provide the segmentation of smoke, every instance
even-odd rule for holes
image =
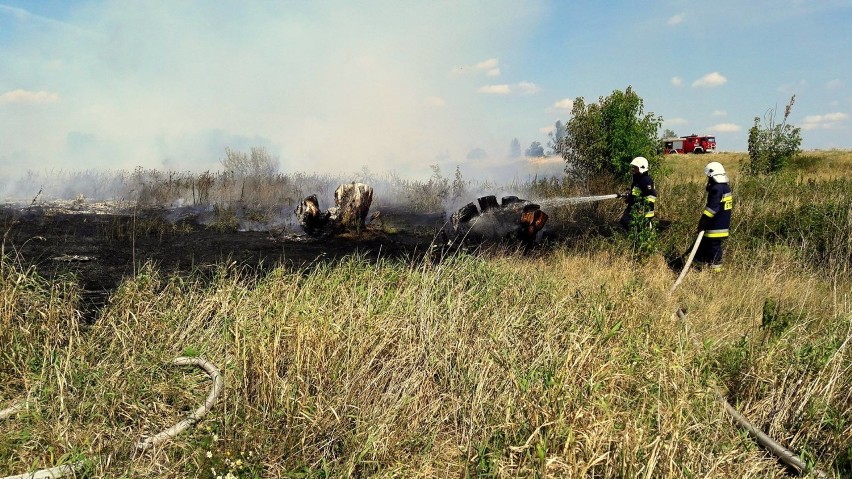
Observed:
[[[509,125],[488,113],[500,99],[486,98],[476,92],[484,74],[460,77],[450,74],[456,64],[474,64],[509,46],[535,24],[542,12],[533,4],[518,5],[507,1],[489,5],[487,17],[479,14],[482,6],[449,4],[410,5],[387,3],[351,6],[344,4],[200,4],[189,2],[161,4],[88,3],[71,8],[60,29],[55,23],[16,23],[16,33],[0,50],[10,74],[8,83],[38,99],[49,95],[51,102],[20,102],[0,107],[0,174],[14,178],[26,175],[28,170],[132,170],[137,167],[199,172],[216,169],[226,147],[243,150],[261,145],[280,158],[282,171],[343,174],[366,164],[375,171],[393,171],[408,178],[427,175],[439,152],[450,152],[450,161],[465,164],[467,152],[482,147],[493,161],[504,156],[512,137],[521,136],[525,127]]]

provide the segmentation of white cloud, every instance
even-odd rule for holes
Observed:
[[[500,72],[499,65],[499,59],[495,58],[491,58],[472,65],[467,65],[457,66],[452,69],[452,73],[456,75],[462,75],[468,73],[475,73],[484,72],[486,76],[492,77],[499,76]]]
[[[423,104],[428,107],[437,108],[441,108],[445,106],[447,102],[443,98],[436,96],[429,96],[423,99]]]
[[[573,99],[569,98],[564,98],[554,103],[550,109],[551,110],[560,110],[570,112],[573,108]]]
[[[500,95],[507,95],[512,93],[516,93],[524,95],[531,95],[539,92],[542,89],[532,82],[523,81],[513,85],[506,84],[488,85],[481,86],[478,90],[481,93]]]
[[[672,119],[667,119],[663,122],[667,125],[671,125],[674,126],[679,125],[683,125],[688,124],[687,120],[683,118],[670,118]]]
[[[826,81],[825,87],[828,89],[835,89],[839,88],[843,86],[843,82],[839,79],[834,79],[827,82]]]
[[[683,84],[683,79],[679,77],[675,76],[670,81],[671,84],[676,87],[681,87]]]
[[[531,82],[526,81],[522,81],[517,84],[516,88],[520,91],[521,94],[526,95],[531,95],[539,92],[542,89],[535,84]]]
[[[499,59],[493,58],[481,62],[474,65],[474,69],[480,70],[484,70],[488,71],[498,67]]]
[[[685,20],[686,14],[684,13],[680,13],[669,18],[667,22],[667,25],[672,26],[680,24]]]
[[[510,85],[506,84],[501,84],[497,85],[484,85],[477,90],[481,93],[501,95],[506,95],[511,93],[511,89]]]
[[[708,130],[712,132],[737,132],[742,130],[742,127],[736,124],[732,123],[722,123],[708,127]]]
[[[720,117],[724,117],[727,116],[727,111],[725,110],[714,110],[712,114],[714,116]]]
[[[806,130],[821,129],[830,129],[835,127],[839,122],[843,122],[849,118],[848,114],[840,112],[834,112],[823,115],[810,115],[805,117],[802,129]]]
[[[714,87],[723,85],[727,82],[727,78],[718,72],[712,72],[700,78],[691,84],[692,86],[697,88],[700,87]]]
[[[804,121],[812,123],[815,122],[838,121],[844,120],[848,118],[847,113],[837,112],[821,115],[811,115],[805,117]]]
[[[11,104],[15,103],[22,104],[39,104],[52,103],[59,100],[59,95],[55,93],[43,91],[31,91],[20,89],[7,92],[0,95],[0,104]]]

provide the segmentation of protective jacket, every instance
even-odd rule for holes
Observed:
[[[707,202],[700,219],[698,228],[705,231],[705,237],[710,238],[725,238],[729,236],[729,232],[733,200],[730,187],[727,183],[718,183],[711,179],[706,187],[707,193]]]
[[[654,207],[657,198],[653,180],[647,172],[637,175],[633,175],[631,189],[627,197],[627,212],[629,212],[636,203],[643,202],[645,207],[645,217],[650,218],[654,217]]]

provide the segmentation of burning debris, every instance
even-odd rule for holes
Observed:
[[[444,233],[447,237],[449,244],[467,241],[478,243],[488,240],[497,241],[507,240],[512,241],[516,240],[529,247],[535,243],[539,233],[547,222],[548,215],[541,210],[540,206],[514,196],[503,197],[499,204],[495,196],[490,195],[478,198],[479,209],[473,201],[464,206],[451,216],[450,228],[445,228]]]
[[[334,196],[336,206],[329,208],[326,212],[322,212],[316,195],[312,195],[304,199],[294,211],[300,225],[306,233],[312,236],[319,236],[336,232],[351,230],[359,232],[364,228],[373,197],[373,190],[371,186],[361,183],[341,184],[336,190]]]

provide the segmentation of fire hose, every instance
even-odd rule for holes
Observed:
[[[551,206],[555,207],[560,206],[579,204],[619,198],[626,196],[622,193],[615,193],[611,194],[591,196],[571,197],[562,197],[550,198],[534,201],[542,206]]]
[[[176,365],[195,365],[203,369],[214,381],[213,386],[210,391],[204,404],[195,410],[196,411],[187,418],[167,429],[138,443],[137,450],[144,451],[168,439],[176,436],[194,424],[209,412],[224,387],[224,382],[221,373],[211,362],[201,358],[179,357],[172,361]]]
[[[173,438],[194,424],[210,411],[224,387],[224,381],[221,373],[218,368],[209,361],[201,358],[179,357],[171,362],[176,365],[194,365],[204,370],[213,380],[213,385],[206,399],[205,403],[186,419],[182,420],[173,426],[136,444],[137,451],[144,451],[163,442],[168,439]],[[36,479],[59,478],[74,474],[85,466],[86,461],[77,461],[71,463],[12,476],[7,476],[0,479]],[[27,401],[16,403],[9,407],[0,411],[0,419],[6,419],[16,414],[27,406]]]
[[[16,403],[7,408],[0,410],[0,420],[6,419],[16,414],[27,406],[27,401],[22,401],[17,403]]]
[[[722,405],[726,412],[757,441],[757,443],[774,455],[785,464],[793,468],[800,474],[810,472],[807,464],[793,452],[786,448],[753,425],[727,401],[726,397],[714,386],[714,392],[717,399]],[[698,234],[687,260],[678,278],[669,290],[670,295],[678,287],[688,271],[690,267],[704,234],[703,229]],[[687,314],[680,306],[675,313],[682,320],[686,320]],[[822,471],[815,468],[811,471],[821,478],[828,476]]]

